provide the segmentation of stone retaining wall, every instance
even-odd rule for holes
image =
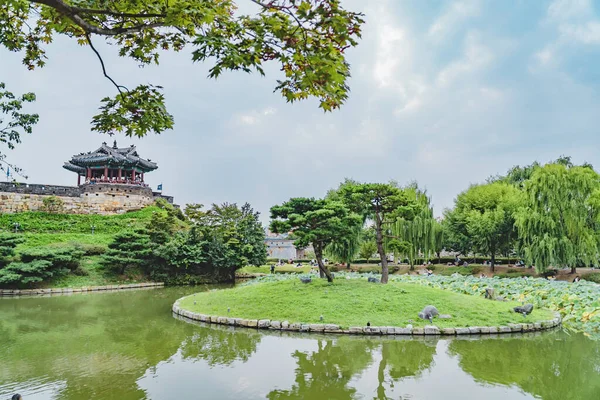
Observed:
[[[77,288],[58,288],[36,289],[0,289],[0,296],[25,296],[36,295],[59,294],[67,293],[90,292],[100,291],[133,289],[137,288],[158,287],[164,286],[164,282],[149,282],[145,283],[117,285],[97,286],[93,286]]]
[[[476,327],[439,328],[433,325],[429,325],[422,328],[409,326],[403,327],[384,326],[380,327],[373,326],[367,327],[356,326],[343,329],[337,324],[325,324],[291,323],[287,321],[277,321],[266,319],[261,320],[236,318],[221,316],[213,316],[191,312],[180,307],[181,298],[174,303],[172,309],[173,313],[196,321],[251,328],[304,332],[373,335],[471,335],[507,333],[532,332],[544,330],[559,326],[561,322],[561,316],[555,312],[555,319],[533,323],[516,323],[505,326],[491,327],[486,326]]]

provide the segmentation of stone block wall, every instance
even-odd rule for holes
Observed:
[[[139,209],[154,203],[154,197],[151,188],[132,185],[112,184],[101,184],[83,185],[79,187],[67,187],[44,185],[33,185],[0,183],[0,213],[14,213],[26,211],[38,211],[43,210],[43,200],[51,196],[55,196],[61,199],[63,203],[63,208],[62,212],[74,214],[92,214],[111,215]]]

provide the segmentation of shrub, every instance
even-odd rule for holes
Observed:
[[[460,275],[465,276],[473,275],[481,273],[483,267],[475,265],[477,266],[460,266],[441,268],[439,274],[444,276],[448,276],[452,275],[456,273]]]
[[[600,284],[600,272],[594,272],[587,275],[582,276],[582,278],[581,279]]]
[[[494,275],[495,277],[502,278],[520,278],[524,276],[531,276],[531,274],[524,271],[514,271],[510,270],[505,273],[498,273]]]
[[[108,249],[102,256],[101,264],[106,268],[120,274],[124,274],[127,268],[142,266],[146,264],[150,257],[152,251],[149,236],[141,233],[131,232],[125,232],[115,236],[112,242],[109,244]]]
[[[9,259],[15,255],[15,251],[14,250],[16,246],[24,241],[24,239],[18,235],[12,234],[0,233],[0,267],[7,264]]]
[[[68,273],[68,270],[63,268],[54,268],[51,262],[44,260],[33,260],[35,261],[25,263],[21,262],[14,262],[9,264],[0,270],[0,284],[6,284],[10,285],[19,284],[29,284],[42,281],[49,278],[59,276]]]
[[[64,209],[64,204],[63,200],[56,196],[48,196],[43,199],[43,204],[41,208],[41,210],[51,213],[58,213],[63,211]]]
[[[107,250],[108,249],[104,246],[98,245],[82,245],[81,248],[84,252],[85,257],[86,256],[91,256],[100,255],[104,254]]]
[[[84,254],[84,251],[74,246],[58,247],[54,246],[42,246],[38,247],[35,247],[21,251],[19,255],[22,262],[27,263],[41,260],[50,262],[53,269],[60,269],[65,268],[69,270],[74,270],[79,267],[81,258]]]

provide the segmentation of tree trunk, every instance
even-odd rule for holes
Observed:
[[[320,246],[321,245],[315,245],[313,242],[313,246],[315,251],[315,256],[317,260],[318,268],[319,266],[320,277],[322,278],[326,277],[328,281],[329,282],[333,282],[333,278],[330,272],[324,264],[322,258],[322,250]]]
[[[350,261],[349,263],[348,261],[347,264],[346,268],[349,269],[350,269],[351,265]]]
[[[438,264],[441,264],[441,252],[437,252],[438,262]]]
[[[383,234],[382,230],[383,230],[379,215],[375,215],[376,229],[376,240],[378,252],[380,256],[381,265],[382,269],[381,283],[385,284],[388,283],[388,278],[389,274],[387,260],[383,245]]]
[[[571,274],[576,274],[576,266],[572,266],[574,267],[571,267]]]
[[[495,269],[495,245],[491,245],[493,246],[490,246],[491,254],[491,272],[494,273]]]

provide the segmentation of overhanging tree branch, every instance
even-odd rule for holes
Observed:
[[[94,46],[88,33],[84,33],[87,41],[91,48],[97,56],[100,62],[104,76],[109,80],[111,81],[121,94],[122,94],[121,88],[122,90],[122,88],[128,91],[128,89],[124,86],[118,84],[107,74],[104,62],[101,56],[97,50]]]

